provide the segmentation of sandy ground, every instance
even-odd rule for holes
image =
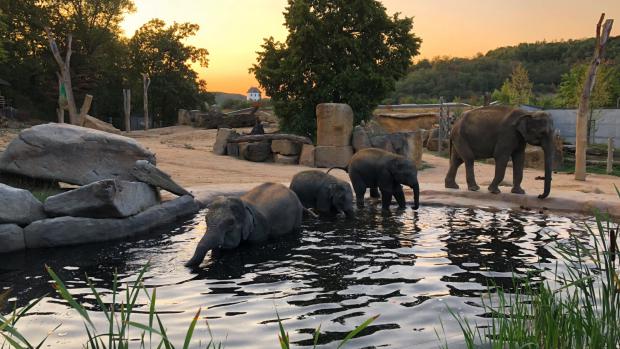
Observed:
[[[541,210],[548,209],[555,211],[590,213],[594,207],[620,217],[620,199],[615,192],[614,185],[620,185],[620,178],[611,176],[590,174],[585,182],[574,180],[571,174],[554,174],[550,198],[541,201],[535,197],[543,191],[543,182],[534,178],[543,175],[541,170],[526,169],[522,186],[529,193],[525,195],[510,194],[511,168],[507,169],[505,186],[501,186],[502,194],[494,195],[487,192],[486,188],[494,176],[494,166],[476,162],[475,169],[477,181],[481,188],[479,192],[445,189],[443,183],[449,160],[426,152],[422,160],[431,167],[418,172],[422,191],[421,196],[421,204],[446,204],[462,206],[477,206]],[[174,180],[198,195],[208,195],[220,192],[241,192],[265,181],[288,183],[294,174],[309,169],[308,167],[267,163],[255,163],[226,156],[217,156],[211,152],[217,130],[205,130],[182,126],[176,126],[146,131],[136,131],[128,134],[156,154],[158,167],[171,175]],[[0,135],[0,150],[4,148],[9,140],[16,136],[15,132],[6,131]],[[456,180],[464,189],[465,185],[464,167],[461,167]],[[348,175],[342,171],[336,170],[330,173],[348,181]]]
[[[520,195],[510,194],[512,170],[508,167],[502,194],[494,195],[487,192],[486,188],[494,176],[494,166],[481,163],[475,165],[476,178],[481,189],[478,193],[461,190],[445,189],[443,183],[449,160],[426,152],[422,160],[432,167],[420,171],[419,176],[422,192],[421,199],[422,203],[449,204],[463,206],[481,206],[503,208],[514,208],[589,213],[595,208],[608,212],[615,216],[620,216],[620,199],[615,192],[614,185],[620,185],[620,178],[612,176],[590,174],[585,182],[574,180],[573,175],[560,173],[554,174],[551,194],[548,199],[540,200],[535,197],[543,191],[543,181],[534,178],[543,175],[541,170],[526,169],[522,186],[529,195]],[[216,131],[194,129],[190,127],[178,126],[148,131],[131,132],[130,136],[135,138],[156,154],[159,167],[170,174],[176,181],[198,194],[206,192],[230,192],[247,190],[260,183],[267,181],[288,183],[294,174],[310,168],[301,166],[282,165],[271,163],[254,163],[225,156],[214,155],[211,151],[215,139]],[[464,166],[457,175],[457,181],[463,189],[465,185]],[[336,170],[330,173],[348,181],[348,175],[342,171]]]

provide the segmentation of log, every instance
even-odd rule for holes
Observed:
[[[307,137],[289,134],[260,134],[258,135],[245,135],[233,138],[234,139],[229,140],[229,143],[257,142],[273,140],[287,140],[304,144],[308,144],[313,145],[312,141]]]
[[[81,108],[80,111],[78,120],[79,120],[81,126],[84,126],[86,120],[85,120],[92,103],[93,96],[89,94],[86,94]]]

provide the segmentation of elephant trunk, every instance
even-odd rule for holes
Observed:
[[[352,208],[348,208],[344,210],[344,213],[347,218],[353,218],[354,216],[354,212]]]
[[[203,260],[208,251],[209,251],[220,246],[216,238],[217,234],[209,233],[209,229],[208,231],[201,239],[197,246],[193,256],[189,261],[184,264],[188,267],[198,266]]]
[[[413,209],[417,210],[419,207],[419,196],[420,192],[419,183],[418,181],[415,181],[412,186],[411,188],[412,188],[414,195],[414,204]]]
[[[540,199],[544,199],[549,195],[551,188],[552,172],[554,152],[554,146],[553,139],[554,138],[550,137],[543,143],[542,147],[544,152],[545,159],[544,164],[545,177],[544,175],[544,189],[542,194],[537,197]]]

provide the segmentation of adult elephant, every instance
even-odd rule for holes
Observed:
[[[281,184],[271,183],[264,183],[251,190],[239,198],[227,197],[218,197],[210,204],[206,217],[207,231],[198,244],[193,257],[184,265],[189,266],[197,266],[202,262],[207,252],[213,249],[230,249],[235,248],[243,242],[255,243],[264,241],[270,238],[274,238],[300,230],[303,211],[303,207],[296,194],[288,188]]]
[[[476,183],[474,173],[474,160],[490,158],[495,158],[495,177],[487,189],[492,193],[499,193],[499,185],[503,179],[508,161],[512,158],[513,166],[513,184],[512,193],[521,194],[526,193],[521,187],[524,165],[526,144],[541,146],[545,155],[545,167],[544,192],[538,196],[541,200],[549,195],[551,186],[554,146],[553,139],[554,129],[552,120],[547,112],[529,112],[516,108],[501,106],[492,106],[475,109],[465,113],[452,127],[451,140],[450,167],[445,179],[445,187],[458,189],[455,179],[458,167],[465,162],[468,190],[475,191],[480,189]]]
[[[319,213],[327,215],[334,215],[342,211],[348,217],[353,217],[353,194],[350,184],[331,175],[317,170],[308,170],[296,174],[293,178],[290,185],[290,189],[296,193],[304,207],[316,209]]]
[[[374,148],[367,148],[359,151],[352,157],[347,168],[345,169],[348,173],[356,195],[357,207],[364,207],[364,196],[367,188],[370,188],[371,197],[379,197],[377,189],[381,192],[382,208],[388,210],[394,196],[400,208],[406,208],[404,192],[402,186],[404,184],[412,188],[414,195],[414,203],[413,208],[418,210],[419,204],[419,183],[417,177],[417,170],[415,164],[410,160],[403,156],[380,149]]]

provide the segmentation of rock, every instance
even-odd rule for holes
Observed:
[[[79,188],[49,197],[44,204],[45,212],[51,217],[66,216],[96,218],[119,218],[131,216],[143,211],[159,203],[158,196],[151,186],[145,183],[114,180],[103,180]]]
[[[352,137],[352,145],[355,151],[356,152],[363,149],[372,147],[369,136],[363,126],[358,125],[354,127]]]
[[[86,115],[83,121],[83,127],[84,127],[101,131],[116,134],[121,134],[121,131],[115,127],[111,124],[103,121],[95,117],[88,115]]]
[[[75,217],[62,217],[40,220],[31,224],[24,229],[25,243],[27,248],[55,247],[107,241],[132,237],[138,234],[146,232],[163,225],[173,223],[178,219],[198,212],[199,207],[196,201],[190,196],[183,196],[154,206],[136,215],[126,218],[112,218],[102,219]]]
[[[426,148],[431,151],[438,151],[439,143],[439,129],[437,128],[432,128],[428,133],[428,138],[426,142]],[[449,148],[449,139],[447,138],[442,140],[442,151],[446,151],[447,152]]]
[[[237,143],[227,143],[227,149],[226,153],[228,156],[237,157],[238,159],[239,155],[239,144]]]
[[[10,252],[19,251],[25,249],[25,242],[23,229],[17,225],[13,224],[0,224],[0,253],[6,253]]]
[[[177,124],[180,125],[185,125],[190,126],[193,124],[191,119],[190,114],[187,110],[183,109],[179,109],[178,112],[178,117]]]
[[[317,105],[316,109],[317,125],[317,145],[322,146],[349,146],[351,143],[351,138],[353,127],[353,122],[354,118],[352,109],[349,105],[337,103],[323,103]]]
[[[226,155],[227,145],[229,140],[239,134],[233,130],[229,128],[220,128],[217,132],[216,140],[213,146],[213,153],[217,155]]]
[[[439,122],[439,113],[434,113],[425,112],[423,113],[384,113],[374,116],[373,120],[377,122],[384,129],[389,133],[408,132],[416,131],[420,129],[430,129]]]
[[[34,178],[58,181],[79,185],[84,185],[104,179],[111,179],[132,180],[131,170],[137,160],[146,160],[155,164],[155,155],[143,147],[133,139],[127,137],[67,124],[43,124],[24,130],[11,142],[0,156],[0,172],[7,172]]]
[[[187,195],[192,195],[186,190],[171,179],[169,175],[157,168],[146,160],[137,160],[130,173],[138,180],[180,196]]]
[[[9,223],[21,225],[27,225],[34,221],[46,218],[41,202],[34,197],[29,191],[22,189],[14,188],[0,183],[0,224]]]
[[[274,162],[276,163],[292,165],[298,164],[299,160],[299,155],[291,155],[275,154],[274,157]]]
[[[303,144],[299,160],[299,164],[303,166],[314,167],[315,167],[315,145]]]
[[[316,146],[315,151],[315,163],[316,167],[323,167],[327,168],[334,167],[347,167],[350,160],[353,155],[353,146],[343,146],[339,147],[331,146]]]
[[[421,129],[409,134],[408,140],[410,148],[410,155],[405,155],[409,158],[413,160],[417,168],[420,169],[422,165],[422,158],[424,149],[423,144],[423,140],[425,137],[426,130]]]
[[[529,144],[526,145],[525,154],[524,167],[544,170],[544,152],[542,148],[538,146],[534,146]]]
[[[271,154],[271,146],[269,142],[257,142],[253,143],[249,143],[244,146],[242,154],[243,158],[250,161],[257,162],[265,162],[270,158]]]
[[[272,152],[277,153],[284,155],[299,155],[301,151],[301,144],[299,143],[288,140],[273,140],[271,144],[271,148]]]
[[[370,137],[370,140],[372,147],[382,149],[390,152],[394,152],[394,147],[393,149],[392,144],[389,135],[385,134],[383,135],[375,135]]]

